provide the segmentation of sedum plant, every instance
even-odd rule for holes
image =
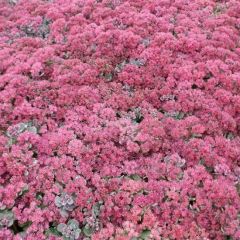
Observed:
[[[77,220],[73,219],[70,219],[67,224],[61,223],[57,226],[57,230],[62,234],[64,240],[75,240],[79,239],[80,233],[81,233],[81,229],[79,227],[79,222]]]
[[[75,206],[74,202],[74,198],[70,195],[64,192],[63,191],[60,195],[55,197],[55,205],[59,208],[60,212],[61,215],[64,216],[68,216],[69,212],[73,211],[73,210]]]
[[[13,225],[15,218],[13,213],[12,212],[12,211],[5,209],[7,210],[0,211],[0,229],[6,227],[11,227]]]

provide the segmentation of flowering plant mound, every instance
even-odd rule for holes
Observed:
[[[61,240],[188,240],[240,240],[240,0],[53,0],[0,0],[0,240]]]

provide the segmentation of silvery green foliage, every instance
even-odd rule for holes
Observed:
[[[129,63],[138,67],[144,66],[145,62],[145,60],[141,59],[130,59]]]
[[[35,35],[35,31],[33,27],[29,25],[27,26],[22,26],[21,29],[26,35],[26,36],[30,37],[34,37]]]
[[[107,83],[108,82],[112,81],[113,77],[113,74],[111,73],[107,73],[102,76],[106,79]]]
[[[43,19],[41,24],[38,28],[34,28],[34,27],[30,25],[22,26],[21,29],[28,37],[39,37],[44,39],[47,38],[50,32],[50,26],[49,28],[50,22],[50,21],[44,18]]]
[[[145,65],[146,61],[143,59],[132,59],[128,60],[125,60],[118,64],[116,66],[114,70],[116,71],[114,72],[120,73],[124,68],[127,64],[136,65],[134,66],[140,67]]]
[[[95,232],[100,230],[102,226],[100,221],[99,218],[100,213],[103,202],[101,201],[100,201],[93,205],[92,209],[92,213],[90,217],[86,217],[86,223],[83,228],[82,230],[84,235],[87,237],[91,237],[91,235]]]
[[[135,91],[133,87],[128,85],[129,84],[124,84],[126,85],[123,85],[122,89],[125,91],[127,91],[129,96],[132,96],[130,97],[134,96],[134,91]]]
[[[77,220],[73,219],[70,219],[67,224],[61,223],[57,226],[57,230],[63,235],[64,240],[75,240],[79,238],[81,231],[81,229],[79,227],[79,222]]]
[[[25,185],[22,189],[18,194],[18,196],[22,196],[23,195],[27,192],[29,191],[29,189],[28,185]]]
[[[68,212],[73,210],[75,206],[74,202],[74,198],[70,195],[64,192],[62,192],[60,196],[56,196],[55,199],[55,204],[60,210],[60,214],[65,217],[69,216],[68,215]]]
[[[6,209],[6,205],[5,205],[0,202],[0,211],[1,211]]]
[[[150,43],[150,39],[149,38],[145,38],[140,42],[146,47],[148,47]]]
[[[134,120],[136,123],[140,123],[143,119],[143,116],[141,112],[141,107],[138,107],[133,110],[135,117],[134,115]]]
[[[163,101],[174,100],[175,99],[175,95],[171,94],[166,94],[168,95],[164,95],[160,97],[160,100]]]
[[[91,50],[94,52],[96,52],[97,46],[96,42],[95,44],[94,42],[91,46]]]
[[[177,120],[183,119],[185,115],[183,112],[179,112],[178,111],[174,112],[167,112],[163,114],[167,117],[171,117]]]
[[[175,165],[176,167],[181,168],[185,166],[186,165],[186,161],[185,159],[180,157],[179,154],[176,153],[176,154],[169,155],[164,158],[164,162],[168,164],[171,163]]]
[[[16,137],[27,129],[28,125],[27,123],[20,123],[14,126],[9,130],[6,132],[8,133],[6,133],[9,138],[13,138]]]
[[[4,211],[0,211],[0,229],[5,227],[9,227],[12,226],[15,219],[14,218],[14,214],[9,210],[2,210]]]
[[[176,163],[177,168],[178,167],[181,168],[185,166],[186,164],[186,160],[182,158]]]
[[[104,202],[101,201],[97,202],[94,206],[93,204],[92,211],[92,216],[96,218],[99,217],[100,213],[101,207],[103,204],[103,203]]]
[[[18,2],[18,0],[8,0],[8,3],[12,5],[16,5]]]
[[[119,64],[117,64],[115,68],[115,72],[120,73],[123,69],[124,67],[127,63],[127,61],[125,60]]]
[[[6,133],[6,135],[10,138],[15,138],[20,134],[26,131],[32,132],[33,133],[37,133],[37,129],[33,124],[32,122],[28,122],[24,123],[21,123],[17,124],[9,129]]]
[[[227,132],[229,133],[224,134],[224,137],[229,140],[233,140],[234,138],[234,134],[231,132]]]
[[[48,37],[49,33],[50,33],[50,29],[49,24],[50,26],[50,20],[48,20],[44,18],[41,25],[40,26],[38,30],[37,36],[43,38],[43,39]]]
[[[9,139],[8,140],[8,146],[10,146],[17,142],[17,137],[22,133],[26,131],[31,132],[36,134],[37,133],[37,129],[33,124],[32,122],[28,122],[24,123],[20,123],[10,127],[7,131],[6,134]]]
[[[90,216],[92,217],[86,218],[86,220],[87,222],[83,228],[83,232],[85,236],[89,237],[95,232],[100,230],[102,226],[100,221],[98,217]]]
[[[142,231],[138,237],[132,237],[131,240],[146,240],[150,239],[150,237],[151,231],[147,229],[146,229]]]

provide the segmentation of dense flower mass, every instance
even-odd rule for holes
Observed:
[[[0,0],[0,240],[174,240],[240,240],[240,0]]]

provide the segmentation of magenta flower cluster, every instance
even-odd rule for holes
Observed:
[[[235,0],[0,0],[0,240],[188,240],[240,240],[240,0]]]

